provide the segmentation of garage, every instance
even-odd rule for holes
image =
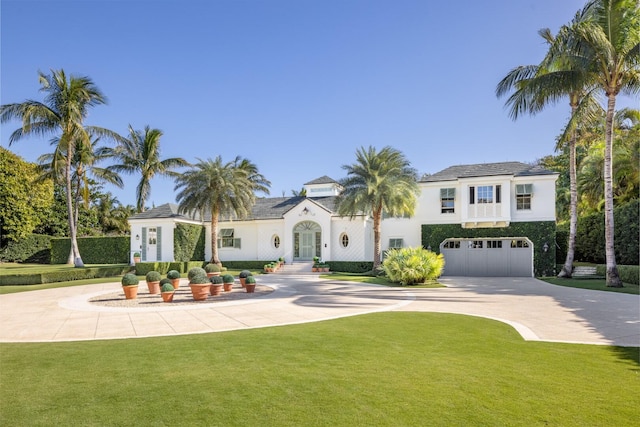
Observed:
[[[461,239],[446,239],[440,246],[440,251],[445,259],[445,265],[443,275],[450,276],[478,276],[499,277],[508,276],[533,277],[533,245],[529,239],[521,237],[515,238],[483,238]]]

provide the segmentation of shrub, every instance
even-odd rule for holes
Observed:
[[[633,265],[617,265],[618,272],[620,277],[623,282],[638,285],[640,285],[640,267]],[[596,265],[596,274],[602,276],[606,276],[606,264]]]
[[[0,249],[0,260],[12,262],[23,262],[47,264],[50,262],[50,254],[51,236],[31,234],[16,242],[10,241],[5,248]]]
[[[179,279],[181,276],[180,272],[176,270],[171,270],[167,272],[167,278],[175,280],[175,279]]]
[[[81,237],[77,239],[78,245],[84,264],[105,264],[130,263],[130,236],[100,236],[98,237]],[[70,247],[70,242],[69,238],[51,238],[51,264],[62,264],[66,263],[69,253]]]
[[[211,283],[214,284],[223,284],[223,280],[221,276],[217,275],[218,276],[213,276],[209,278]]]
[[[139,284],[139,280],[136,275],[135,275],[131,273],[128,273],[123,276],[121,282],[123,287],[124,286],[130,286],[137,285]]]
[[[249,270],[242,270],[239,274],[239,278],[247,278],[253,275],[252,274]]]
[[[256,283],[256,279],[252,276],[247,276],[245,280],[245,284],[254,284]]]
[[[204,270],[208,273],[219,273],[221,270],[220,266],[216,264],[212,263],[209,263],[205,265]]]
[[[161,292],[171,292],[175,291],[174,287],[173,287],[171,282],[170,279],[166,279],[162,279],[160,283],[161,287]],[[166,280],[168,281],[164,283],[162,283]]]
[[[189,282],[192,284],[206,284],[210,283],[206,273],[204,269],[200,267],[193,267],[188,273]]]
[[[160,273],[156,271],[151,271],[146,274],[146,281],[149,282],[158,282],[162,279]]]
[[[226,274],[222,276],[222,279],[223,283],[234,283],[235,279],[234,278],[231,274]]]
[[[383,268],[391,281],[399,283],[403,285],[411,285],[425,282],[426,280],[435,279],[441,275],[444,264],[444,258],[442,254],[436,254],[420,247],[415,248],[402,248],[389,250],[383,264]]]

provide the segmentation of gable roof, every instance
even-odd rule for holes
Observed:
[[[461,178],[465,178],[506,175],[521,176],[546,175],[553,175],[558,173],[543,168],[537,165],[531,165],[519,162],[502,162],[498,163],[490,163],[452,166],[445,169],[434,174],[423,177],[419,182],[431,182],[456,180]]]
[[[199,213],[195,213],[195,215],[186,215],[178,213],[178,204],[167,203],[151,209],[134,215],[128,219],[149,219],[180,218],[186,220],[190,220],[201,221]]]
[[[328,184],[338,183],[339,182],[333,179],[328,176],[325,175],[321,177],[308,182],[302,185]]]

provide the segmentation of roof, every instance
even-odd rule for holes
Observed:
[[[506,175],[521,176],[548,175],[554,175],[558,173],[543,168],[537,165],[532,165],[519,162],[503,162],[499,163],[489,163],[465,165],[458,165],[449,167],[432,175],[425,176],[419,181],[424,182],[431,182],[457,180],[461,178],[465,178]]]
[[[336,196],[310,198],[298,196],[292,197],[258,198],[252,208],[251,213],[243,220],[253,220],[276,219],[282,218],[287,212],[304,201],[307,200],[317,204],[330,212],[335,212],[336,202]],[[178,205],[168,203],[135,215],[129,218],[134,220],[141,219],[157,219],[176,218],[186,220],[200,220],[200,214],[193,216],[183,215],[178,213]],[[210,212],[205,213],[203,221],[208,222],[211,220]],[[228,220],[229,218],[225,216],[221,216],[220,221]],[[236,216],[232,216],[232,219],[236,220]]]
[[[324,184],[330,184],[337,183],[339,182],[333,179],[328,176],[325,175],[321,177],[308,182],[303,185],[307,185]]]

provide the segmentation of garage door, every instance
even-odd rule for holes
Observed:
[[[475,238],[473,239],[447,239],[440,246],[440,250],[445,259],[444,275],[451,276],[516,276],[533,277],[533,250],[531,242],[525,238],[513,238],[491,239]]]

